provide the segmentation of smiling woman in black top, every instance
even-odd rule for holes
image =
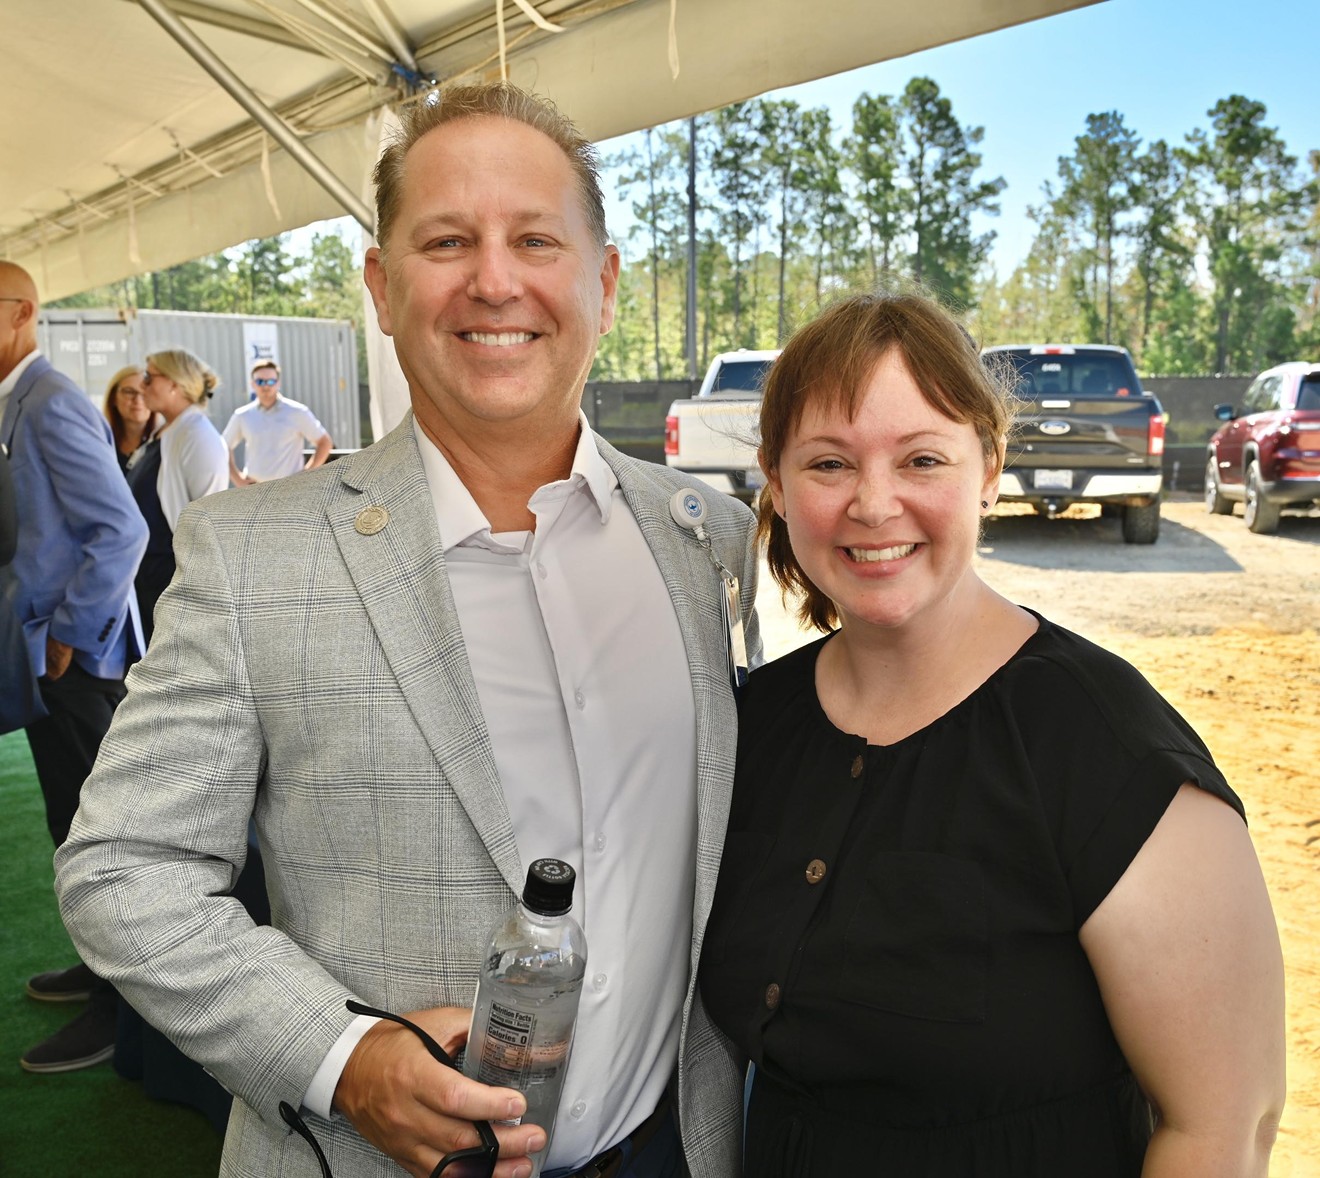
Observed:
[[[925,298],[866,296],[838,305],[792,339],[770,374],[762,409],[762,528],[772,572],[826,637],[754,673],[742,697],[736,787],[720,881],[705,940],[700,987],[712,1017],[755,1066],[744,1173],[755,1178],[815,1178],[848,1172],[905,1178],[1263,1177],[1283,1100],[1283,989],[1280,950],[1267,894],[1237,799],[1196,734],[1128,663],[991,591],[972,568],[981,519],[996,496],[1011,402],[954,320]]]

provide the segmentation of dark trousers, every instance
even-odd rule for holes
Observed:
[[[630,1142],[624,1143],[624,1158],[614,1178],[676,1178],[687,1173],[674,1110],[671,1106],[665,1122],[640,1150],[634,1151]],[[558,1170],[543,1172],[543,1178],[554,1178],[558,1175],[574,1174],[578,1171]]]
[[[81,788],[90,772],[115,710],[125,694],[123,680],[97,679],[73,661],[63,676],[55,681],[43,676],[39,681],[42,699],[50,715],[28,726],[26,731],[45,804],[48,827],[56,848],[66,840],[79,800]]]
[[[56,848],[65,841],[78,806],[81,788],[89,774],[117,706],[126,693],[123,681],[96,678],[72,661],[66,673],[55,681],[43,676],[39,681],[43,702],[50,714],[25,729],[45,804],[48,828]],[[112,1018],[117,998],[113,989],[99,979],[93,989],[92,1008],[107,1010],[107,1017]]]

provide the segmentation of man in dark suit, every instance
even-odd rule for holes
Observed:
[[[126,666],[141,652],[133,580],[148,533],[115,460],[109,425],[85,394],[52,367],[37,349],[38,298],[32,279],[20,266],[0,261],[0,441],[8,451],[18,517],[11,606],[25,636],[29,663],[48,714],[25,727],[45,803],[48,826],[56,847],[66,839],[82,788],[123,691]],[[60,1072],[91,1066],[110,1058],[114,1047],[116,993],[81,964],[30,979],[26,990],[31,998],[59,1003],[91,999],[85,1012],[21,1058],[22,1067],[33,1072]]]

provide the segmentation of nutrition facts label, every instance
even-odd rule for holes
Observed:
[[[499,1003],[492,1003],[487,1035],[481,1049],[479,1080],[488,1084],[520,1088],[525,1081],[532,1061],[531,1045],[537,1022],[536,1016]]]

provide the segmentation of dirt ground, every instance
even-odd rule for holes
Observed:
[[[1004,508],[989,520],[978,560],[979,573],[998,591],[1117,652],[1138,667],[1200,733],[1246,805],[1253,837],[1272,896],[1284,952],[1288,990],[1288,1102],[1271,1166],[1271,1178],[1320,1178],[1320,788],[1320,525],[1320,512],[1285,516],[1277,536],[1252,536],[1240,516],[1210,517],[1197,499],[1182,494],[1164,504],[1160,540],[1153,546],[1123,545],[1116,520],[1096,518],[1096,508],[1076,508],[1052,522],[1018,509]],[[808,640],[783,612],[773,585],[763,584],[758,604],[768,658]]]

